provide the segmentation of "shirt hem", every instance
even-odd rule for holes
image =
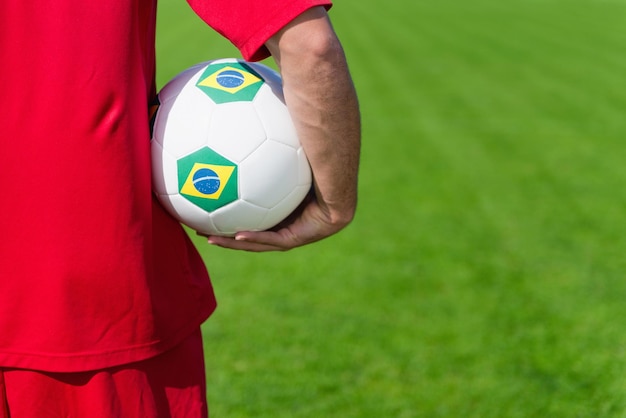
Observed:
[[[56,373],[67,373],[84,372],[104,369],[145,360],[163,353],[175,347],[186,338],[199,329],[202,324],[208,319],[215,309],[214,305],[195,320],[190,322],[173,336],[165,340],[160,340],[140,345],[124,347],[118,349],[87,353],[69,353],[65,354],[47,353],[0,352],[0,368],[22,369]]]

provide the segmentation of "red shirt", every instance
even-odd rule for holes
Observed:
[[[147,106],[155,91],[154,45],[156,4],[154,0],[122,0],[107,2],[64,0],[42,2],[3,0],[0,4],[0,128],[0,366],[67,372],[97,369],[144,359],[173,347],[192,332],[213,312],[216,303],[203,261],[179,224],[165,213],[152,197],[150,181],[150,155]],[[194,0],[188,1],[205,21],[233,42],[247,59],[259,59],[268,55],[262,44],[295,16],[312,6],[330,4],[324,0],[262,1]]]

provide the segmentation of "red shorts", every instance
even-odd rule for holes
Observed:
[[[103,370],[75,373],[50,373],[25,370],[0,368],[0,418],[55,418],[78,417],[101,418],[207,418],[208,414],[202,341],[201,333],[197,331],[175,348],[151,359]]]

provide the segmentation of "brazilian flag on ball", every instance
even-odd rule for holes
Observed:
[[[232,63],[216,63],[207,66],[196,85],[216,103],[219,104],[237,101],[251,101],[264,83],[263,78],[250,67],[244,63],[238,62]]]
[[[209,148],[205,147],[177,161],[178,163],[178,175],[180,194],[186,199],[205,210],[211,212],[238,199],[237,170],[237,165]]]

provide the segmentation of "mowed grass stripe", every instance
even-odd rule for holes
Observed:
[[[592,102],[591,97],[599,95],[594,91],[608,80],[617,80],[620,72],[596,66],[591,67],[592,72],[597,70],[599,74],[589,73],[589,61],[592,57],[578,55],[569,51],[560,51],[547,50],[540,39],[535,42],[538,46],[529,47],[524,53],[519,53],[519,48],[515,48],[516,39],[527,37],[525,33],[517,33],[516,36],[504,37],[497,30],[475,33],[466,30],[461,37],[457,31],[453,37],[445,30],[441,30],[437,33],[445,38],[447,43],[440,43],[441,47],[458,59],[465,58],[457,64],[461,71],[465,70],[468,74],[467,78],[456,77],[457,85],[449,86],[456,90],[465,88],[479,96],[499,98],[515,98],[525,100],[533,99],[532,106],[524,106],[514,110],[529,111],[531,115],[519,114],[512,114],[520,119],[540,112],[544,114],[554,110],[561,111],[570,106],[582,113],[593,111],[599,106],[602,111],[602,103]],[[507,110],[497,108],[498,103],[487,103],[490,113],[498,117]],[[467,80],[483,82],[480,90],[470,83],[466,84]],[[473,21],[470,30],[486,26]],[[467,24],[464,19],[458,26],[460,32],[464,30],[463,24]],[[561,57],[554,59],[554,52],[558,52]],[[521,92],[514,87],[518,86],[525,88]],[[465,98],[471,102],[473,94]],[[547,35],[546,40],[551,41],[552,37]],[[480,70],[484,74],[473,74]],[[535,84],[539,84],[538,88],[531,88]],[[601,93],[609,90],[612,85],[605,89]],[[529,94],[537,94],[535,99]]]

